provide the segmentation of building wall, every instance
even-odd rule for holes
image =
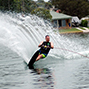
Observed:
[[[70,23],[71,19],[63,19],[61,20],[53,20],[52,23],[54,28],[60,28],[58,29],[65,28],[63,29],[67,28],[71,28],[71,21]]]

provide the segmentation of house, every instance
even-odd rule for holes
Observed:
[[[52,23],[55,28],[60,28],[58,29],[63,28],[71,28],[71,22],[72,16],[67,15],[62,13],[58,13],[54,11],[50,11],[50,13],[52,16]]]

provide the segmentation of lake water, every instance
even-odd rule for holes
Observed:
[[[1,44],[0,45],[0,89],[36,89],[34,88],[39,89],[89,89],[89,59],[84,57],[77,58],[77,57],[74,59],[68,59],[60,58],[60,59],[53,57],[48,56],[46,59],[42,59],[36,63],[35,62],[34,70],[30,70],[25,63],[23,58],[19,57],[17,53],[13,52],[10,48],[6,47]]]
[[[44,20],[34,16],[28,16],[25,18],[19,18],[19,20],[16,16],[18,15],[8,14],[4,13],[4,14],[0,12],[0,58],[0,89],[46,89],[89,89],[89,38],[88,40],[89,36],[88,34],[79,34],[63,35],[59,35],[58,31],[57,34],[49,23],[47,23],[45,25]],[[39,48],[37,47],[40,42],[40,41],[44,40],[44,38],[46,34],[49,34],[52,42],[54,43],[54,49],[51,50],[48,56],[44,59],[42,59],[35,63],[34,68],[33,70],[29,69],[24,61],[25,60],[29,60],[33,53]]]

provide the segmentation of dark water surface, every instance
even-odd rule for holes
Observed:
[[[25,64],[23,59],[20,57],[14,52],[8,48],[0,44],[0,89],[36,89],[34,88],[39,89],[89,89],[89,59],[82,57],[84,58],[76,59],[68,59],[70,60],[62,59],[58,59],[50,57],[50,56],[44,60],[41,60],[35,64],[35,69],[33,70],[28,69],[27,65]]]

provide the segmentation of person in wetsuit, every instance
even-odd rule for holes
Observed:
[[[53,43],[48,41],[50,41],[50,39],[49,35],[46,35],[45,38],[46,41],[42,41],[38,46],[38,47],[42,47],[38,50],[39,52],[39,54],[37,58],[36,57],[36,61],[37,61],[42,58],[45,58],[48,54],[51,48],[53,49],[54,47]]]

